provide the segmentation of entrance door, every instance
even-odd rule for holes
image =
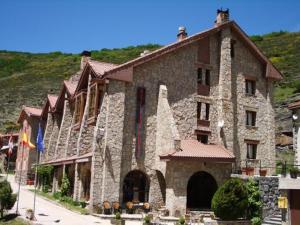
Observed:
[[[123,202],[125,203],[130,201],[133,202],[147,202],[148,200],[149,183],[147,178],[145,174],[142,172],[138,170],[134,170],[134,171],[129,172],[126,176],[123,183]]]
[[[206,210],[211,209],[211,201],[215,192],[216,192],[217,188],[217,184],[213,176],[206,172],[202,171],[201,171],[192,175],[188,182],[187,189],[187,209],[192,210]]]
[[[291,225],[299,225],[300,223],[300,190],[291,190],[290,193],[290,201],[291,219]]]

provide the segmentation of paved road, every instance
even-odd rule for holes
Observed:
[[[95,224],[108,225],[111,223],[107,220],[102,220],[99,218],[89,215],[82,215],[71,211],[46,200],[38,196],[37,195],[36,202],[36,217],[37,221],[33,224],[50,225],[54,224],[59,225],[84,225]],[[29,191],[27,186],[21,186],[19,207],[19,211],[22,217],[25,217],[25,213],[28,208],[33,209],[33,200],[34,196],[33,192]],[[14,181],[14,176],[10,175],[8,179],[11,183],[13,189],[16,194],[18,189],[18,185]],[[16,210],[16,203],[14,207],[11,211],[13,214]]]

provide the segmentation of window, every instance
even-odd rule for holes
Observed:
[[[251,126],[255,127],[256,125],[256,112],[252,111],[246,111],[246,124],[247,126]]]
[[[144,132],[143,133],[144,127],[144,120],[145,120],[144,116],[145,112],[145,88],[141,87],[140,86],[137,90],[136,103],[136,132],[135,130],[136,136],[136,150],[135,155],[137,159],[141,158],[144,155],[143,150]]]
[[[197,102],[197,119],[202,120],[209,120],[209,116],[210,106],[208,103]]]
[[[249,143],[247,143],[247,159],[256,159],[257,149],[257,144]]]
[[[209,86],[210,84],[210,70],[206,69],[205,70],[204,69],[205,73],[204,75],[203,72],[202,68],[198,68],[197,73],[197,80],[198,84],[207,85]]]
[[[90,87],[89,109],[88,116],[88,117],[90,121],[95,121],[97,117],[98,112],[99,102],[101,98],[102,93],[100,89],[100,85],[96,83]]]
[[[236,40],[231,40],[231,46],[230,51],[231,49],[230,54],[231,52],[231,57],[234,58],[235,56],[235,46]]]
[[[255,95],[256,87],[256,82],[253,80],[245,80],[245,91],[246,95]]]
[[[197,140],[202,143],[204,144],[208,144],[208,135],[202,134],[198,134],[197,136]]]
[[[82,92],[78,94],[75,98],[75,113],[74,118],[75,116],[74,120],[75,118],[75,124],[80,124],[81,122],[81,121],[83,114],[85,105],[86,97],[86,92]]]

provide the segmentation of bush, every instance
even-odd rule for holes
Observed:
[[[70,190],[70,184],[69,180],[67,176],[64,176],[62,180],[61,189],[61,196],[67,196]]]
[[[253,217],[251,220],[251,224],[254,225],[261,225],[262,223],[262,219],[259,217]]]
[[[55,192],[54,191],[53,196],[55,199],[60,199],[61,197],[61,192]]]
[[[16,194],[14,194],[12,193],[12,189],[10,183],[5,180],[5,181],[0,182],[0,208],[1,218],[3,217],[4,211],[4,210],[8,210],[12,208],[14,206],[16,199]]]
[[[147,214],[144,218],[144,223],[149,224],[150,224],[151,220],[150,216],[148,215]]]
[[[181,215],[178,221],[179,224],[181,225],[185,224],[185,218],[182,216]]]
[[[248,200],[247,191],[245,184],[240,179],[234,178],[228,180],[218,189],[213,197],[212,202],[212,209],[216,216],[224,220],[235,220],[245,216],[248,204]]]
[[[54,168],[53,166],[49,165],[39,165],[37,169],[37,173],[38,177],[41,182],[42,186],[42,191],[44,192],[48,192],[49,188],[50,189],[52,181],[52,176]]]
[[[248,194],[248,211],[247,216],[249,219],[256,218],[261,218],[262,214],[262,206],[263,204],[260,197],[260,193],[258,185],[258,183],[252,179],[249,179],[247,183],[246,182],[246,186]]]
[[[121,220],[121,215],[118,211],[115,215],[115,219],[117,220]]]

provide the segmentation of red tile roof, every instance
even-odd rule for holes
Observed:
[[[118,66],[118,65],[110,63],[102,62],[93,60],[89,60],[88,63],[96,74],[99,76],[103,76],[105,73],[106,72],[113,69],[114,68]]]
[[[49,95],[47,96],[49,101],[50,107],[53,108],[54,108],[55,105],[57,100],[58,96],[54,95],[47,94]]]
[[[21,122],[23,119],[25,115],[25,114],[30,117],[31,116],[40,117],[42,112],[42,109],[31,107],[23,106],[21,112],[17,121],[18,123],[22,123]]]
[[[298,100],[296,100],[296,101],[289,104],[288,107],[289,109],[293,109],[300,108],[300,99]]]
[[[160,156],[161,159],[194,159],[204,161],[225,162],[234,162],[235,158],[235,157],[231,151],[227,150],[224,146],[213,144],[203,144],[196,140],[182,140],[181,142],[181,146],[180,151],[173,150],[169,153]]]
[[[71,96],[74,95],[77,85],[77,82],[73,81],[70,81],[66,80],[65,79],[64,84],[67,90]]]
[[[223,29],[227,27],[231,27],[233,31],[237,33],[245,43],[257,57],[259,59],[266,65],[266,78],[277,80],[281,80],[283,77],[281,73],[277,69],[270,61],[258,48],[250,39],[238,25],[234,21],[230,21],[210,29],[196,34],[188,37],[180,41],[175,42],[171,44],[154,51],[150,53],[132,60],[106,71],[104,74],[107,78],[110,78],[111,74],[126,69],[130,67],[137,66],[139,65],[157,58],[163,55],[171,52],[179,48],[186,46],[199,40],[210,35],[218,32]]]

